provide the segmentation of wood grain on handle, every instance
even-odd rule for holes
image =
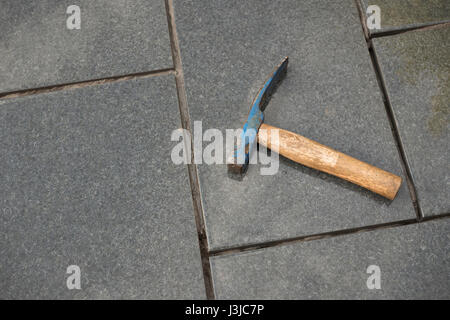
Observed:
[[[395,198],[402,181],[401,177],[378,168],[318,143],[314,141],[292,132],[274,127],[263,123],[258,133],[258,141],[260,144],[276,151],[281,155],[291,160],[309,167],[328,173],[346,180],[370,190],[391,200]],[[278,130],[279,136],[278,143],[272,139],[272,130]]]

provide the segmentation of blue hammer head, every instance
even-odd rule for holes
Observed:
[[[236,145],[228,161],[228,172],[241,175],[245,173],[248,167],[250,157],[250,153],[254,147],[257,139],[257,134],[260,127],[264,120],[264,115],[263,113],[272,95],[275,91],[279,83],[284,77],[287,71],[288,57],[285,57],[279,65],[273,71],[257,95],[254,100],[239,140]]]

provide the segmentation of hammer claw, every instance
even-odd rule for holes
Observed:
[[[285,57],[270,75],[258,93],[254,100],[239,140],[236,145],[232,154],[228,162],[228,172],[241,175],[246,172],[249,161],[249,155],[255,144],[257,139],[257,133],[264,120],[263,112],[273,94],[281,81],[286,76],[288,61],[288,57]]]

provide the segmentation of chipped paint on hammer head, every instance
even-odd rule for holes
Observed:
[[[264,115],[263,113],[272,95],[275,91],[279,83],[284,77],[287,71],[288,57],[285,57],[279,65],[275,68],[258,93],[254,100],[239,140],[230,158],[228,165],[228,170],[229,172],[241,175],[245,173],[248,167],[250,155],[255,145],[257,138],[257,134],[260,127],[264,120]]]

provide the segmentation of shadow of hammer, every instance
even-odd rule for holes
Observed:
[[[281,80],[285,77],[287,71],[288,57],[286,57],[273,71],[255,98],[239,139],[227,161],[229,172],[243,177],[248,167],[250,155],[256,141],[262,145],[293,161],[314,169],[333,175],[358,185],[389,199],[393,201],[403,180],[398,176],[366,163],[328,147],[295,133],[264,124],[264,110]]]

